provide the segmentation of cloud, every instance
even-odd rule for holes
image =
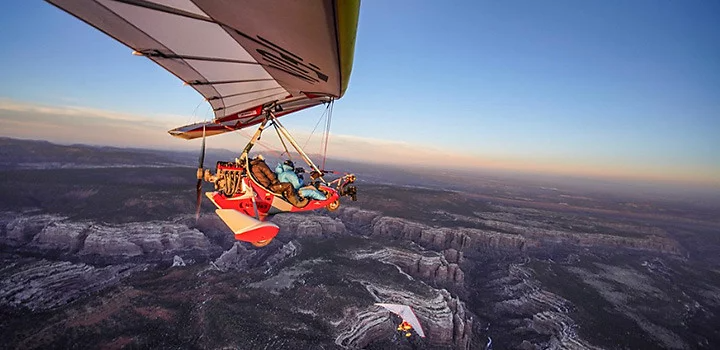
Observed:
[[[97,117],[110,120],[131,121],[141,122],[146,120],[136,115],[120,112],[110,111],[78,106],[48,106],[14,101],[5,99],[0,101],[0,110],[11,112],[29,113],[36,114],[62,116],[70,116],[84,118]]]
[[[610,160],[603,161],[597,158],[573,159],[485,154],[472,150],[451,150],[435,148],[431,139],[423,145],[413,144],[398,140],[386,140],[330,133],[327,156],[342,159],[418,167],[441,167],[474,170],[478,169],[622,179],[633,180],[671,181],[720,187],[720,169],[711,166],[688,168],[669,164],[615,163]],[[79,143],[125,147],[140,147],[182,150],[198,150],[201,140],[184,140],[170,136],[166,131],[192,121],[192,117],[173,115],[143,115],[76,106],[51,106],[8,100],[0,100],[0,136],[41,139],[64,144]],[[208,147],[241,150],[255,130],[247,130],[215,136],[207,140]],[[322,154],[321,133],[309,138],[311,132],[290,130],[298,144],[304,147],[307,153]],[[254,150],[279,155],[283,148],[273,130],[267,130]]]
[[[5,100],[0,100],[0,124],[2,136],[46,139],[46,140],[63,143],[79,143],[102,144],[117,146],[197,149],[199,140],[188,141],[172,137],[165,132],[180,125],[179,121],[188,121],[188,116],[140,116],[135,114],[75,106],[50,106]],[[421,166],[431,164],[438,166],[461,166],[470,167],[483,165],[483,161],[479,158],[399,141],[385,140],[330,133],[328,151],[331,157],[379,163]],[[208,146],[217,148],[238,149],[243,147],[254,131],[248,129],[233,133],[215,136],[208,140]],[[310,153],[322,153],[322,132],[311,136],[309,131],[291,131],[296,141]],[[273,130],[266,130],[257,148],[278,154],[284,149]],[[287,148],[292,146],[286,142]]]
[[[175,126],[171,120],[186,120],[188,117],[161,115],[142,117],[134,114],[76,106],[50,106],[6,100],[0,100],[0,135],[10,137],[42,139],[65,144],[72,143],[82,143],[130,147],[154,147],[169,148],[179,144],[169,141],[163,140],[160,135]],[[168,134],[166,139],[173,139]]]

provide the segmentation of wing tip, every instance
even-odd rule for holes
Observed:
[[[168,132],[171,136],[188,140],[192,139],[194,137],[192,137],[186,133],[178,130],[176,129],[172,129],[174,130],[169,130]]]

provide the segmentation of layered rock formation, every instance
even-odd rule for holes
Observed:
[[[196,259],[205,259],[219,252],[218,247],[212,245],[203,233],[195,229],[190,229],[186,225],[160,222],[147,222],[112,226],[105,226],[93,225],[87,230],[85,239],[79,252],[80,256],[94,256],[121,260],[125,258],[142,256],[144,261],[172,261],[173,255],[190,256]]]
[[[377,302],[402,304],[410,306],[421,321],[426,338],[422,340],[425,346],[436,349],[468,349],[472,336],[473,318],[466,314],[464,303],[453,297],[445,289],[434,290],[432,294],[427,296],[359,280],[354,282],[361,283]],[[365,347],[378,339],[391,337],[401,319],[390,314],[386,309],[375,305],[364,308],[353,308],[344,311],[345,317],[339,321],[339,331],[336,338],[335,343],[345,348],[356,349]]]
[[[196,260],[204,260],[221,252],[221,248],[212,244],[203,233],[184,224],[171,222],[153,222],[131,223],[119,225],[98,224],[89,222],[73,222],[64,217],[54,215],[38,214],[40,215],[18,216],[4,215],[5,221],[0,223],[0,244],[11,246],[21,251],[56,253],[67,256],[76,255],[88,262],[117,263],[133,261],[138,262],[172,262],[174,255],[189,257]]]
[[[89,229],[91,225],[90,223],[67,222],[59,221],[62,219],[58,217],[58,221],[49,222],[38,234],[34,236],[30,244],[41,250],[53,250],[76,253],[82,248]]]
[[[383,216],[380,212],[364,210],[354,207],[342,207],[330,215],[337,217],[350,228],[357,231],[358,233],[371,232],[372,228],[371,226],[376,218]]]
[[[281,229],[276,239],[287,242],[295,238],[308,237],[331,237],[347,233],[345,225],[341,219],[331,217],[322,215],[310,214],[292,214],[288,213],[273,217],[272,221],[278,225]]]
[[[572,224],[582,225],[581,221],[570,221],[566,219],[559,219],[555,224],[533,219],[528,219],[513,213],[476,213],[475,218],[442,212],[442,215],[451,216],[457,221],[466,222],[468,227],[438,228],[399,218],[386,217],[377,212],[350,207],[342,208],[334,215],[342,220],[352,230],[361,234],[413,241],[426,248],[440,251],[450,249],[467,252],[482,250],[513,252],[519,253],[535,249],[542,249],[557,246],[595,247],[633,249],[675,254],[679,254],[683,251],[676,241],[666,236],[663,230],[628,224],[598,222],[590,228],[614,230],[615,234],[574,232]],[[540,215],[536,209],[527,209],[529,215]],[[560,226],[566,226],[571,230],[563,230]],[[471,226],[480,226],[485,228],[475,228]]]
[[[37,311],[46,310],[67,304],[77,299],[116,284],[135,271],[141,270],[145,266],[125,264],[102,267],[95,267],[82,263],[14,258],[3,261],[4,265],[0,270],[0,305],[16,307]]]
[[[466,311],[464,303],[445,289],[431,289],[430,294],[423,294],[363,280],[354,281],[362,284],[377,302],[405,304],[412,308],[420,320],[427,337],[421,341],[431,348],[468,349],[472,338],[473,318]],[[462,253],[450,248],[441,253],[433,251],[411,249],[388,248],[372,251],[365,250],[352,252],[349,257],[359,260],[373,260],[395,266],[399,272],[410,280],[419,279],[431,285],[447,286],[455,289],[464,287],[464,273],[458,264],[462,259]],[[350,348],[363,347],[376,340],[387,338],[391,335],[399,321],[396,317],[389,317],[386,309],[373,306],[359,309],[346,310],[343,330],[336,339],[337,344]]]
[[[529,247],[536,247],[540,243],[527,239],[520,235],[516,235],[465,227],[447,228],[441,228],[433,227],[403,219],[379,216],[374,212],[368,212],[361,210],[348,208],[339,216],[343,218],[350,217],[351,222],[362,232],[364,227],[368,229],[366,234],[394,239],[399,239],[412,241],[428,249],[442,251],[451,249],[457,251],[471,251],[481,249],[490,249],[520,252],[525,250]]]
[[[450,263],[443,254],[432,252],[427,252],[424,254],[415,253],[407,250],[402,250],[388,248],[370,252],[357,252],[353,254],[353,258],[358,259],[372,259],[394,265],[404,273],[417,278],[441,284],[450,284],[460,288],[464,285],[464,273],[457,263]],[[453,250],[449,255],[457,260],[457,252]]]
[[[504,272],[484,285],[485,291],[493,293],[492,302],[493,315],[502,328],[505,325],[512,325],[519,337],[527,339],[517,346],[524,349],[598,349],[577,336],[575,321],[568,315],[572,307],[572,303],[558,295],[544,289],[541,283],[534,277],[533,270],[521,264],[509,264]],[[528,337],[534,341],[527,341]]]
[[[248,248],[244,243],[236,242],[232,248],[225,252],[212,263],[215,268],[221,272],[236,271],[243,271],[260,266],[265,267],[265,272],[268,273],[280,262],[297,254],[299,250],[299,245],[293,241],[283,245],[274,242],[263,249],[256,249]]]
[[[501,206],[495,206],[491,207],[500,212],[476,212],[474,217],[463,216],[453,214],[456,219],[468,222],[472,222],[506,232],[518,234],[541,242],[545,244],[566,245],[572,245],[584,247],[592,246],[610,248],[622,248],[676,254],[682,254],[682,248],[676,241],[669,237],[668,232],[658,227],[626,222],[620,222],[612,220],[603,220],[595,217],[564,214],[536,209]]]
[[[36,310],[52,308],[115,284],[134,270],[127,264],[173,263],[179,268],[196,260],[212,261],[208,268],[225,273],[252,270],[269,279],[249,286],[268,287],[273,294],[282,292],[269,287],[274,276],[285,281],[293,280],[293,273],[308,272],[299,270],[275,271],[275,267],[301,253],[303,248],[295,239],[340,237],[350,234],[374,238],[415,242],[407,247],[386,247],[374,250],[348,251],[347,257],[357,260],[373,260],[392,265],[410,281],[421,280],[431,292],[427,294],[382,281],[361,278],[350,281],[362,285],[373,300],[408,304],[414,308],[429,336],[421,342],[425,348],[465,349],[480,343],[473,335],[473,326],[478,323],[458,298],[478,287],[460,266],[473,266],[476,257],[489,254],[509,254],[516,257],[559,245],[633,248],[658,252],[679,253],[677,245],[660,230],[645,230],[642,234],[625,236],[590,232],[601,223],[586,223],[587,233],[573,233],[569,220],[545,221],[532,217],[543,213],[515,211],[504,213],[477,213],[473,216],[459,216],[449,213],[441,213],[469,227],[435,227],[352,207],[344,207],[325,216],[312,213],[279,215],[271,219],[282,228],[275,241],[265,248],[257,249],[245,243],[233,241],[223,224],[214,217],[203,219],[195,229],[183,218],[168,222],[151,222],[114,225],[70,221],[63,217],[41,214],[15,215],[11,213],[0,213],[0,244],[20,251],[78,260],[85,264],[47,261],[27,263],[27,267],[1,270],[0,302],[9,306],[23,306]],[[570,302],[547,290],[533,277],[532,270],[519,264],[510,264],[502,274],[480,288],[497,297],[487,302],[499,319],[507,319],[521,336],[528,335],[526,341],[517,345],[522,348],[593,348],[577,336],[575,321],[569,316]],[[358,348],[393,336],[397,319],[379,307],[354,305],[343,309],[344,318],[339,320],[335,343],[343,347]],[[627,224],[606,226],[615,230],[632,230],[634,226]],[[14,286],[21,280],[38,281],[27,286]],[[101,268],[93,265],[109,264],[118,264]],[[55,291],[68,291],[78,291],[64,294]]]
[[[4,222],[0,222],[0,243],[15,247],[25,245],[35,237],[41,231],[50,224],[65,219],[65,218],[56,215],[44,214],[37,214],[11,213],[3,213],[2,218]]]

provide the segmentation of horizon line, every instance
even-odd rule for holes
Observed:
[[[535,157],[510,154],[483,154],[467,150],[437,149],[430,146],[415,145],[401,140],[385,140],[340,134],[331,134],[331,158],[371,164],[397,165],[404,168],[423,169],[427,168],[553,176],[569,178],[638,183],[643,182],[680,186],[720,188],[720,167],[714,164],[681,165],[657,164],[644,162],[620,163],[612,159],[568,159],[557,156]],[[159,115],[153,118],[126,111],[121,112],[80,106],[51,105],[25,102],[0,97],[0,136],[22,137],[68,145],[77,144],[124,148],[140,148],[173,151],[199,149],[199,144],[195,145],[171,136],[166,133],[175,117],[170,118],[166,115]],[[243,135],[249,130],[243,129],[236,133],[215,136],[216,148],[230,150],[229,144],[236,148],[238,134],[248,140],[251,135]],[[277,141],[270,138],[271,147],[258,142],[261,147],[280,154],[281,147]],[[311,133],[301,128],[294,134],[306,136]],[[156,130],[168,138],[161,138]]]
[[[341,157],[327,157],[328,160],[387,167],[399,170],[432,170],[437,171],[448,170],[462,173],[464,175],[480,171],[484,175],[526,177],[524,180],[531,180],[527,177],[536,176],[549,177],[556,181],[565,179],[569,180],[608,183],[614,185],[650,185],[671,186],[677,189],[683,188],[720,190],[720,186],[710,186],[703,184],[689,183],[679,180],[655,180],[649,179],[606,176],[593,176],[565,173],[544,172],[535,170],[521,170],[475,167],[465,167],[429,164],[398,164],[383,162],[376,162],[360,159]],[[5,139],[36,142],[44,142],[61,146],[79,146],[101,148],[111,148],[123,150],[174,152],[191,154],[197,152],[189,148],[185,149],[179,149],[168,146],[124,146],[98,143],[54,141],[40,138],[25,138],[5,136],[0,135],[0,139]],[[206,147],[206,151],[211,150],[233,153],[235,152],[225,147]],[[322,155],[314,153],[305,153],[310,157]],[[541,181],[543,180],[537,178],[532,180]],[[259,151],[255,153],[263,153]]]

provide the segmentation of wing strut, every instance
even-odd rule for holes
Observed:
[[[254,190],[252,186],[247,186],[247,190],[248,190],[251,196],[251,200],[253,205],[253,209],[255,214],[255,218],[260,221],[260,216],[256,200],[256,195]],[[246,156],[245,158],[245,168],[248,172],[250,171],[249,160]]]
[[[252,147],[253,147],[254,143],[258,141],[267,123],[268,119],[266,117],[261,123],[257,130],[244,149],[241,155],[240,159],[242,160],[247,159],[248,154]]]
[[[288,154],[287,155],[290,160],[292,160],[291,155],[281,135],[279,129],[278,131],[278,127],[274,122],[273,125],[275,129],[284,149],[284,154]],[[281,155],[282,157],[282,154]]]
[[[307,164],[311,166],[313,170],[320,174],[319,178],[323,183],[327,183],[322,176],[323,173],[312,161],[292,137],[278,120],[275,116],[273,112],[268,111],[269,115],[273,122],[278,128],[278,130],[282,133],[284,137],[286,137],[291,144],[300,155]]]

